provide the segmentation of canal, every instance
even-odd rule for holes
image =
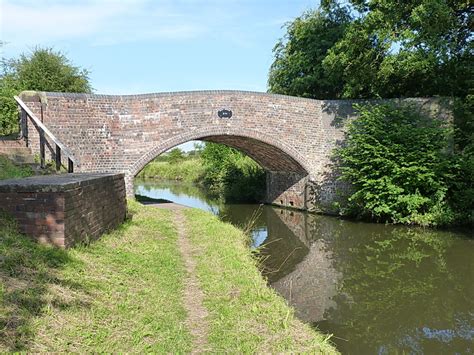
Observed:
[[[336,218],[253,204],[225,204],[214,199],[203,189],[191,184],[136,179],[135,194],[168,200],[181,204],[206,210],[251,233],[253,247],[258,249],[259,257],[262,261],[262,270],[270,285],[294,307],[299,318],[323,332],[333,334],[332,341],[341,352],[347,354],[390,354],[394,353],[427,354],[455,354],[474,353],[474,238],[470,231],[445,231],[349,221]]]

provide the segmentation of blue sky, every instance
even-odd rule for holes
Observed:
[[[278,39],[284,35],[283,25],[319,3],[317,0],[148,0],[87,0],[83,1],[49,0],[0,0],[0,39],[8,44],[2,48],[2,57],[14,57],[23,52],[28,52],[37,45],[51,47],[64,53],[75,65],[89,69],[91,82],[96,92],[106,94],[128,94],[172,91],[214,89],[232,89],[258,91],[266,91],[268,71],[273,59],[272,50]]]

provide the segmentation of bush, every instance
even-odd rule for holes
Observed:
[[[228,201],[243,202],[259,201],[263,198],[263,194],[265,190],[265,171],[251,158],[230,147],[221,144],[211,143],[206,143],[201,155],[203,160],[205,169],[203,181],[213,192],[219,195]]]
[[[342,178],[352,183],[354,190],[348,199],[348,205],[343,212],[361,218],[398,223],[428,225],[440,225],[453,223],[457,215],[450,206],[448,199],[450,185],[449,181],[455,178],[454,169],[458,165],[451,148],[451,131],[439,121],[431,118],[410,106],[396,107],[388,105],[367,106],[357,106],[360,116],[349,125],[344,146],[336,150],[336,155],[341,161]]]

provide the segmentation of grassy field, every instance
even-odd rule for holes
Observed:
[[[201,159],[197,158],[187,159],[178,162],[172,163],[165,161],[154,161],[148,164],[138,175],[138,177],[145,178],[157,178],[167,180],[176,180],[188,182],[193,182],[199,180],[204,173],[204,167]]]
[[[131,200],[129,206],[131,218],[118,229],[88,246],[77,247],[67,251],[41,246],[18,234],[14,223],[4,215],[0,220],[0,352],[13,351],[46,352],[146,352],[189,353],[193,348],[193,340],[186,322],[187,313],[183,298],[184,283],[187,275],[177,243],[178,237],[172,211],[143,206]],[[190,209],[184,211],[186,228],[190,242],[198,252],[195,256],[198,283],[205,295],[203,303],[208,312],[209,331],[206,348],[211,352],[335,352],[328,340],[297,320],[283,299],[267,286],[257,269],[256,262],[251,256],[242,232],[207,213]]]

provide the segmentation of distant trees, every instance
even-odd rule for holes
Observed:
[[[173,149],[166,154],[167,160],[168,162],[172,164],[177,163],[183,160],[184,160],[185,156],[183,151],[179,148],[177,147]]]
[[[16,132],[18,128],[17,119],[17,106],[12,97],[24,90],[51,91],[62,92],[90,93],[92,89],[89,79],[89,73],[86,69],[82,69],[73,65],[67,57],[63,54],[50,48],[43,48],[37,47],[29,54],[21,54],[17,59],[8,59],[2,58],[1,62],[0,83],[0,135],[10,134]]]

